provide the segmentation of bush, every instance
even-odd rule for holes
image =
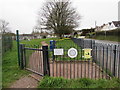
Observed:
[[[91,38],[95,37],[95,32],[90,33],[86,34],[86,37]]]
[[[120,35],[120,29],[116,29],[114,30],[106,31],[107,32],[103,31],[96,32],[97,37],[98,36],[101,35],[105,35],[106,32],[106,35],[111,36],[109,35],[116,36]]]
[[[44,38],[46,38],[46,36],[41,37]]]
[[[83,29],[81,35],[81,36],[85,36],[89,33],[95,32],[94,31],[94,29]]]
[[[96,32],[94,36],[92,37],[88,37],[91,38],[92,38],[100,40],[104,40],[115,41],[120,42],[120,35],[119,37],[120,33],[120,28],[118,29],[113,30],[109,31],[104,32],[106,31],[102,31]]]

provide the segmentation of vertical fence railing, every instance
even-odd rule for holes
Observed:
[[[114,61],[113,74],[115,77],[116,73],[116,44],[114,47]]]
[[[79,39],[73,38],[72,40],[79,46],[83,48],[81,49],[86,48],[91,48],[92,50],[92,58],[95,63],[102,68],[102,73],[103,71],[102,78],[107,78],[109,76],[113,76],[119,78],[120,78],[120,45],[118,44],[119,45],[111,44],[107,44],[94,41],[96,40],[84,39]],[[104,77],[104,73],[106,73],[105,75]]]
[[[19,47],[20,49],[20,68],[23,69],[24,69],[24,45],[22,44],[21,43]]]
[[[18,64],[20,68],[20,50],[19,37],[19,32],[20,31],[16,30],[16,34],[17,36],[16,37],[17,45],[18,57]]]
[[[50,76],[50,69],[49,63],[49,59],[48,55],[49,57],[48,52],[48,46],[42,46],[43,52],[43,63],[44,73],[44,77],[46,75]]]

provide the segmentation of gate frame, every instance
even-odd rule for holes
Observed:
[[[40,51],[42,51],[43,54],[42,54],[43,55],[43,76],[47,75],[47,76],[50,76],[50,66],[49,66],[49,54],[48,54],[48,46],[42,46],[42,49]],[[26,55],[25,55],[25,50],[27,49],[25,48],[25,44],[19,44],[19,51],[20,51],[20,69],[25,69],[26,66]],[[38,49],[32,49],[32,50],[38,50]],[[32,72],[36,73],[33,70]],[[38,74],[37,72],[36,74]],[[31,49],[31,48],[30,48]],[[28,69],[27,69],[28,70]],[[30,71],[31,71],[31,70]]]
[[[44,74],[43,72],[44,76],[46,75],[50,76],[50,69],[49,58],[48,49],[48,45],[44,45],[43,47],[42,45],[43,53],[43,68]]]

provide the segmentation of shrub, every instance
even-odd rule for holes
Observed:
[[[46,38],[46,36],[41,37],[44,38]]]
[[[110,36],[111,35],[116,36],[120,35],[120,28],[118,29],[107,31],[102,31],[96,32],[97,37],[99,35],[105,35],[106,32],[106,35]]]

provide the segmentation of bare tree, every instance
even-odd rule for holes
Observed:
[[[39,14],[38,14],[40,18],[38,20],[39,24],[47,27],[47,30],[53,30],[55,34],[59,36],[60,37],[61,37],[65,34],[70,34],[73,30],[75,28],[79,25],[80,16],[78,14],[75,9],[75,7],[74,9],[71,5],[71,2],[68,0],[67,1],[61,0],[53,0],[50,2],[46,2],[43,7],[42,10],[40,10]]]
[[[8,25],[10,24],[4,20],[1,20],[0,18],[0,33],[4,33],[2,34],[6,33],[11,32],[9,29]]]

